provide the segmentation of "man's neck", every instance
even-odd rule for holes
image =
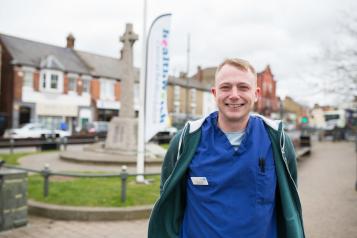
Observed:
[[[247,126],[249,119],[249,114],[247,117],[243,118],[240,120],[224,120],[223,117],[218,116],[218,127],[224,132],[236,132],[243,131]]]

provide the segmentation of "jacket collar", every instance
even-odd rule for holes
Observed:
[[[273,120],[265,117],[261,115],[255,113],[251,113],[250,115],[260,117],[265,123],[267,125],[273,129],[273,130],[278,131],[279,129],[279,124],[282,122],[279,120]],[[190,121],[188,122],[189,126],[189,133],[193,133],[199,129],[200,129],[203,123],[207,117],[203,117],[203,118],[194,121]]]

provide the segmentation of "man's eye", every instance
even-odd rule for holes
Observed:
[[[221,90],[225,91],[230,89],[230,87],[228,86],[223,86],[222,85]]]

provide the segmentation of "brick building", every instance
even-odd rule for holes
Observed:
[[[254,110],[260,114],[264,115],[269,117],[273,115],[271,114],[279,112],[280,107],[278,97],[277,99],[276,92],[276,81],[274,80],[274,76],[271,71],[269,64],[263,71],[258,73],[257,76],[257,82],[258,88],[259,86],[261,90],[261,94],[260,98],[256,104]]]
[[[40,122],[52,128],[57,128],[61,122],[65,121],[71,130],[82,128],[87,122],[95,120],[104,120],[108,121],[120,111],[120,85],[123,69],[120,57],[114,58],[81,51],[75,50],[75,38],[70,34],[67,38],[67,47],[61,47],[2,34],[0,34],[0,70],[0,120],[5,128],[15,128],[23,124],[31,122]],[[139,73],[136,68],[135,80],[138,84]]]

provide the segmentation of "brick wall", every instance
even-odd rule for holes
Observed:
[[[63,83],[64,84],[63,87],[63,93],[66,94],[68,93],[68,85],[69,83],[68,74],[64,74],[64,78]]]
[[[119,81],[116,81],[114,86],[115,94],[115,99],[116,101],[120,101],[121,91],[121,85]]]
[[[34,73],[33,78],[33,87],[34,91],[39,91],[40,81],[40,73],[37,69]]]
[[[12,59],[5,47],[2,47],[2,52],[1,59],[2,63],[1,68],[1,77],[2,81],[0,99],[0,112],[4,113],[7,119],[6,127],[8,128],[11,127],[12,123],[13,99],[14,92],[13,88],[14,80],[13,81],[14,73],[13,66],[11,63]]]
[[[22,95],[22,89],[23,79],[23,75],[22,71],[20,67],[15,66],[14,69],[14,99],[17,101],[21,101]]]
[[[78,76],[77,83],[77,91],[78,95],[80,95],[81,97],[83,90],[83,82],[81,78],[79,77]]]
[[[99,79],[92,79],[91,82],[91,95],[93,100],[98,100],[100,96],[100,84]]]
[[[167,90],[167,103],[168,111],[169,113],[173,113],[174,111],[174,86],[172,85],[168,85]]]
[[[196,115],[201,116],[203,113],[203,91],[199,90],[196,90]]]
[[[189,91],[185,89],[187,88],[181,87],[180,88],[180,113],[186,113],[186,96],[188,92]],[[189,108],[188,109],[189,111]]]

